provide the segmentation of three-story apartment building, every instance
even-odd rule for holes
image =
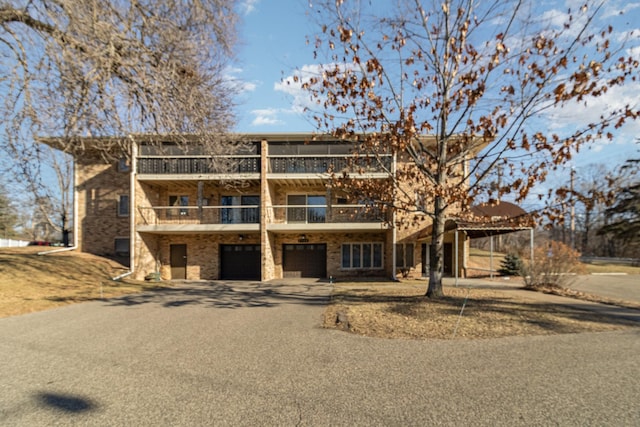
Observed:
[[[319,278],[365,276],[395,277],[399,273],[421,276],[428,270],[428,239],[423,230],[430,222],[422,222],[420,226],[393,227],[396,219],[362,200],[354,200],[333,185],[329,172],[349,171],[353,179],[387,180],[396,168],[397,159],[389,155],[368,159],[362,155],[355,157],[349,143],[303,134],[244,135],[250,142],[244,151],[222,156],[210,156],[169,144],[162,145],[131,142],[128,156],[109,164],[88,144],[86,149],[75,158],[75,242],[79,250],[111,257],[119,257],[128,264],[138,280],[156,271],[163,279],[212,280],[267,280],[290,277],[315,277]],[[451,273],[453,266],[453,233],[446,237],[445,270]],[[465,251],[464,243],[458,255],[461,267]]]

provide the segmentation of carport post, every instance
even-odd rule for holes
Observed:
[[[530,268],[534,267],[533,266],[534,260],[534,229],[533,226],[530,230]]]
[[[493,234],[491,234],[490,239],[490,278],[493,279],[493,260],[494,242],[494,238]]]
[[[458,232],[457,228],[456,228],[454,236],[455,247],[454,254],[455,258],[454,262],[455,274],[455,287],[459,286],[458,285],[458,243]]]

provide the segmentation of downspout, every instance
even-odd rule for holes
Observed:
[[[130,150],[131,158],[130,183],[130,266],[129,270],[132,274],[135,270],[135,259],[136,237],[136,209],[135,211],[136,203],[136,191],[137,163],[138,147],[132,135],[128,135],[131,142],[131,152]]]
[[[395,199],[397,182],[396,171],[397,153],[394,151],[392,161],[392,177],[393,181],[392,216],[391,221],[392,219],[392,240],[391,244],[392,254],[392,269],[391,280],[397,281],[396,266],[396,262],[397,258],[396,249],[397,234],[396,225]]]

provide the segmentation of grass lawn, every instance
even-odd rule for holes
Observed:
[[[8,316],[49,309],[67,304],[140,292],[157,288],[157,284],[138,282],[127,280],[115,282],[110,279],[128,270],[124,266],[107,259],[77,252],[63,252],[43,256],[37,255],[37,252],[55,249],[44,247],[26,247],[24,248],[0,248],[0,317]]]
[[[353,333],[381,338],[410,339],[496,338],[500,337],[610,331],[639,325],[638,323],[614,317],[601,315],[554,303],[543,303],[505,290],[445,287],[445,298],[432,300],[425,297],[426,282],[386,282],[374,283],[340,282],[335,285],[331,304],[325,312],[324,326],[328,328],[347,329]]]

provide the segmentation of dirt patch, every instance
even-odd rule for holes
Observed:
[[[545,303],[516,296],[512,292],[490,289],[460,288],[445,287],[445,297],[433,300],[424,297],[424,286],[377,283],[366,286],[359,284],[336,284],[330,305],[325,312],[324,327],[345,329],[357,334],[374,337],[402,339],[445,339],[464,338],[469,339],[607,331],[637,326],[636,322],[602,315],[556,304]]]

